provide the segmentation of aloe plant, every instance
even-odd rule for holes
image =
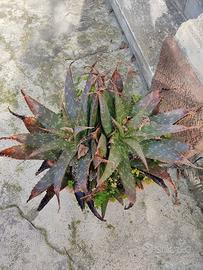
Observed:
[[[23,121],[29,133],[19,134],[0,138],[19,142],[19,144],[1,151],[0,156],[26,160],[42,160],[42,163],[36,175],[48,169],[39,182],[34,186],[28,199],[29,201],[40,194],[46,192],[38,208],[39,212],[56,195],[60,208],[60,191],[71,184],[79,205],[83,210],[86,204],[94,215],[100,220],[104,220],[105,212],[109,201],[116,200],[122,204],[125,198],[129,201],[125,209],[132,207],[136,200],[136,188],[143,189],[143,182],[149,179],[157,184],[170,196],[170,191],[165,181],[172,185],[175,196],[177,197],[177,191],[173,182],[167,171],[167,166],[178,165],[191,165],[185,156],[191,150],[191,146],[172,138],[170,134],[182,132],[195,127],[187,127],[179,124],[180,120],[188,115],[189,111],[183,108],[163,113],[155,113],[161,100],[161,95],[159,91],[153,91],[142,97],[130,94],[117,67],[110,78],[103,75],[93,65],[90,70],[84,90],[80,96],[77,95],[71,72],[71,66],[68,70],[65,83],[65,92],[64,105],[59,113],[55,113],[22,91],[23,97],[34,116],[28,116],[20,115],[9,109],[10,113]],[[101,207],[101,214],[97,209]]]

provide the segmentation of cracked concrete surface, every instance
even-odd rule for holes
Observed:
[[[48,269],[90,270],[99,269],[115,270],[122,269],[132,270],[165,269],[202,269],[203,260],[202,243],[202,216],[183,179],[179,183],[181,206],[174,206],[169,198],[156,186],[152,185],[147,187],[145,192],[139,193],[137,203],[130,211],[124,211],[119,204],[111,204],[107,211],[107,223],[102,223],[94,218],[87,210],[82,214],[73,195],[66,190],[61,193],[61,209],[59,213],[55,197],[41,213],[36,212],[40,197],[26,204],[30,191],[39,178],[34,175],[40,163],[36,161],[19,161],[7,159],[0,159],[0,168],[0,269],[24,270],[37,269],[41,270]],[[28,113],[28,109],[23,102],[19,92],[20,88],[26,88],[27,92],[51,108],[58,110],[61,100],[66,69],[71,60],[76,60],[73,67],[73,73],[82,72],[85,65],[92,64],[97,59],[102,70],[106,72],[113,69],[119,60],[126,66],[132,65],[137,69],[135,63],[130,61],[132,56],[129,49],[120,49],[120,45],[125,39],[108,4],[102,0],[80,0],[75,1],[49,0],[12,0],[8,1],[0,0],[0,84],[1,90],[0,101],[0,136],[25,131],[23,124],[11,116],[7,110],[8,105],[17,112]],[[140,91],[147,91],[138,70],[134,84],[134,88]],[[1,142],[1,148],[10,145],[10,142]]]

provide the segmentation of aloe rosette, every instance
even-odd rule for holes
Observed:
[[[182,108],[162,113],[157,113],[157,109],[161,99],[160,91],[153,91],[142,97],[132,91],[127,91],[127,82],[124,83],[122,77],[117,68],[109,79],[101,73],[93,65],[88,75],[84,90],[78,96],[73,80],[70,67],[67,72],[65,84],[65,92],[64,105],[59,113],[55,113],[22,91],[23,97],[34,116],[26,116],[15,113],[9,109],[10,113],[23,121],[29,133],[18,134],[0,138],[19,142],[19,144],[2,150],[0,155],[12,158],[26,160],[39,160],[43,161],[36,175],[48,169],[39,182],[34,186],[29,197],[28,201],[42,193],[46,192],[38,208],[40,211],[56,195],[60,207],[60,191],[67,186],[72,186],[77,200],[82,210],[86,204],[97,218],[103,220],[109,200],[118,200],[122,205],[125,198],[129,201],[125,209],[132,207],[136,200],[136,189],[143,189],[143,183],[150,179],[164,189],[165,193],[171,195],[166,182],[171,185],[177,202],[177,191],[173,181],[167,171],[167,167],[174,166],[191,165],[185,156],[191,151],[191,146],[170,137],[174,133],[183,132],[194,127],[187,127],[180,124],[180,120],[187,116],[191,112]],[[129,71],[128,79],[132,76]],[[97,209],[101,207],[101,214]]]

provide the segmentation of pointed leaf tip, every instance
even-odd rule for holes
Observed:
[[[28,95],[22,90],[21,91],[26,102],[29,108],[41,125],[42,125],[47,128],[60,128],[62,125],[63,121],[60,115],[61,114],[57,114],[40,103],[35,99]]]
[[[84,211],[85,206],[85,202],[83,198],[85,195],[85,193],[80,191],[76,192],[75,191],[75,196],[78,203],[82,211],[83,209]]]
[[[26,95],[25,91],[22,89],[21,88],[21,93],[24,97]]]
[[[48,203],[54,196],[55,194],[53,190],[53,186],[52,185],[49,189],[48,188],[45,196],[44,196],[39,205],[37,209],[37,211],[41,211]]]
[[[130,202],[127,207],[126,205],[124,208],[124,210],[128,210],[133,207],[134,203]]]
[[[134,139],[125,139],[125,141],[128,145],[136,154],[141,160],[145,166],[148,172],[149,170],[148,166],[147,161],[143,152],[142,146],[141,146],[139,142],[138,142]]]
[[[94,204],[93,200],[89,200],[86,202],[88,206],[91,211],[98,219],[102,221],[107,221],[104,219],[103,218],[98,212],[94,206]]]
[[[9,112],[14,116],[22,120],[26,119],[25,118],[25,116],[24,115],[20,115],[14,112],[8,107]]]

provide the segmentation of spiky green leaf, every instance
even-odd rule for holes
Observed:
[[[69,69],[67,71],[65,83],[65,90],[64,88],[65,96],[65,106],[68,118],[72,124],[73,125],[75,125],[77,123],[87,124],[85,122],[85,116],[83,112],[82,105],[78,97],[74,86],[71,69],[69,65]]]
[[[53,185],[54,192],[57,196],[59,204],[60,206],[59,198],[59,194],[61,187],[62,182],[65,174],[70,162],[74,155],[75,151],[74,147],[70,147],[69,151],[63,151],[59,158],[57,162],[41,179],[35,186],[32,190],[29,198],[28,201],[32,199],[40,194],[49,188]]]
[[[139,130],[135,132],[137,138],[138,138],[141,140],[149,140],[154,138],[163,136],[164,135],[177,133],[189,130],[192,127],[187,127],[180,125],[160,125],[154,122],[153,122],[149,124],[145,126],[144,126]]]
[[[153,159],[161,161],[161,162],[172,163],[182,160],[182,156],[181,153],[187,152],[190,148],[190,146],[184,143],[174,140],[163,139],[160,141],[153,140],[145,141],[141,143],[145,157],[150,158],[148,159]]]
[[[99,94],[99,100],[100,114],[102,126],[106,135],[109,136],[112,132],[113,130],[111,116],[109,110],[109,109],[106,102],[105,97],[103,94]]]
[[[151,92],[145,96],[136,104],[134,106],[132,110],[132,115],[135,116],[140,110],[144,111],[146,116],[148,116],[152,114],[152,113],[159,103],[161,99],[160,92],[157,90]]]
[[[134,139],[128,138],[123,141],[133,150],[133,151],[141,160],[145,166],[147,170],[149,170],[148,166],[147,161],[143,152],[142,146],[141,146],[139,142]]]
[[[122,148],[119,144],[119,142],[115,141],[111,146],[109,155],[108,160],[108,162],[102,175],[100,179],[99,178],[99,183],[100,185],[108,179],[116,169],[120,163],[122,159],[122,153],[123,149]]]
[[[14,159],[25,160],[45,160],[47,159],[56,160],[58,156],[58,152],[46,151],[40,152],[36,152],[36,151],[35,147],[34,149],[24,144],[20,144],[22,145],[17,145],[4,149],[0,151],[0,156],[9,157]]]
[[[124,209],[128,209],[131,208],[134,204],[136,200],[136,190],[134,177],[131,172],[131,168],[127,152],[123,152],[122,159],[122,163],[121,161],[118,167],[118,170],[124,189],[129,201],[129,205]]]
[[[35,116],[38,122],[42,124],[44,127],[49,128],[60,128],[62,125],[63,127],[63,121],[60,114],[56,114],[56,113],[47,108],[36,100],[31,97],[28,95],[23,91],[22,92],[23,96],[28,106],[32,112]]]
[[[120,124],[122,124],[124,119],[128,116],[127,108],[125,106],[123,98],[124,100],[124,98],[116,94],[115,95],[115,103],[116,117],[116,121]]]
[[[186,116],[189,112],[187,109],[178,109],[174,110],[166,112],[151,116],[150,119],[150,120],[162,125],[162,124],[164,125],[168,124],[166,125],[174,124],[178,121]]]

